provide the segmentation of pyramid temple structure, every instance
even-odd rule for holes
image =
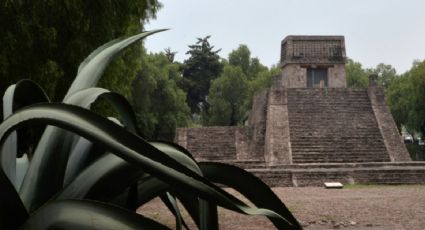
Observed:
[[[336,181],[347,184],[358,183],[400,184],[413,183],[425,183],[425,163],[412,161],[399,133],[391,114],[386,104],[384,90],[377,85],[377,76],[371,76],[368,89],[347,89],[345,69],[346,57],[344,36],[288,36],[281,42],[281,74],[274,77],[272,86],[258,93],[254,97],[251,111],[246,126],[224,127],[177,128],[175,141],[192,152],[197,160],[224,162],[240,166],[257,175],[271,186],[318,186],[326,182]]]

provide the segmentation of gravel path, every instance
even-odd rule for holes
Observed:
[[[368,229],[372,230],[377,229],[407,229],[420,230],[425,229],[425,186],[355,186],[342,189],[326,189],[318,187],[291,188],[272,188],[289,208],[306,229]],[[249,217],[232,212],[223,209],[219,209],[220,229],[275,229],[268,219],[261,217]],[[174,219],[160,202],[160,200],[155,200],[139,209],[141,213],[168,225],[174,229]],[[236,192],[229,190],[232,193],[240,197]],[[194,226],[192,222],[190,226]]]

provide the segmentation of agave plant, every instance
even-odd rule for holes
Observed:
[[[182,219],[177,201],[185,208],[199,229],[218,229],[217,205],[246,215],[263,215],[268,217],[278,229],[301,229],[300,225],[281,201],[266,184],[245,170],[229,165],[218,163],[198,163],[187,150],[173,143],[145,140],[137,128],[135,116],[131,106],[123,96],[105,89],[95,87],[107,66],[123,49],[149,35],[162,30],[157,30],[114,40],[100,47],[93,52],[80,64],[76,78],[61,103],[51,103],[45,93],[36,83],[29,80],[23,80],[8,88],[3,98],[3,108],[5,120],[0,124],[0,143],[1,149],[0,162],[0,229],[169,229],[162,224],[136,213],[136,209],[158,196],[176,217],[176,229],[187,228],[186,220]],[[28,167],[17,167],[18,134],[29,130],[35,135],[34,142],[35,150],[30,154]],[[91,105],[101,97],[110,103],[119,115],[118,119],[106,118],[95,113],[90,110]],[[216,185],[217,183],[234,189],[249,199],[257,207],[251,207]],[[17,174],[17,168],[19,173],[25,175],[22,181]]]

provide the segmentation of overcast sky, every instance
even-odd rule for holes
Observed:
[[[210,43],[216,47],[222,49],[219,56],[227,58],[228,53],[235,49],[241,44],[246,44],[249,48],[253,57],[258,57],[263,64],[270,66],[278,62],[280,53],[280,42],[286,35],[344,35],[346,44],[347,56],[363,64],[364,67],[373,67],[382,62],[394,66],[399,74],[409,69],[414,59],[425,60],[425,0],[262,0],[159,0],[163,3],[163,7],[157,15],[157,19],[152,21],[146,26],[147,30],[162,28],[171,28],[171,30],[154,35],[147,39],[145,43],[149,52],[161,52],[168,47],[177,52],[176,60],[183,61],[186,57],[187,46],[196,42],[196,38],[211,35]]]

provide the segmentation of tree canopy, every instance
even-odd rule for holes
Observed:
[[[207,36],[203,38],[198,38],[196,43],[189,46],[189,50],[186,54],[190,55],[188,59],[185,59],[182,73],[184,78],[179,85],[187,92],[187,101],[192,113],[200,113],[204,110],[208,110],[208,105],[206,101],[206,97],[210,88],[210,82],[219,76],[223,67],[218,54],[220,49],[214,51],[214,46],[210,45],[208,40],[211,36]]]
[[[154,17],[161,5],[157,0],[142,0],[106,1],[96,0],[90,1],[78,0],[52,1],[30,0],[19,1],[13,0],[8,0],[0,2],[0,20],[2,29],[0,31],[0,44],[4,45],[0,52],[0,93],[4,92],[5,87],[23,78],[30,78],[41,84],[52,99],[60,100],[76,75],[78,66],[89,53],[97,47],[108,41],[124,35],[140,32],[143,28],[143,23]],[[136,46],[128,51],[111,66],[103,80],[103,84],[114,86],[113,88],[121,88],[125,85],[134,77],[140,64],[138,58],[141,46]]]
[[[348,59],[348,60],[345,66],[346,74],[347,87],[352,88],[367,88],[368,84],[368,76],[366,72],[362,67],[361,63],[353,61],[352,59]]]
[[[390,65],[382,63],[379,63],[375,68],[367,69],[366,72],[368,76],[372,74],[376,74],[378,77],[378,84],[384,87],[385,88],[387,88],[392,80],[397,76],[397,73],[395,69]]]
[[[207,117],[208,121],[207,123],[211,125],[232,126],[239,125],[246,111],[244,105],[248,91],[248,82],[242,70],[239,66],[226,65],[221,76],[213,81],[209,92],[208,101],[210,105],[210,109]]]
[[[394,118],[398,126],[404,125],[410,131],[416,131],[425,134],[425,60],[420,62],[416,61],[408,72],[400,76],[391,78],[388,84],[387,95],[389,105]]]
[[[179,70],[179,63],[170,62],[169,56],[165,53],[158,53],[156,54],[144,54],[142,61],[142,67],[140,72],[138,73],[137,78],[133,83],[133,100],[138,122],[142,131],[146,138],[172,140],[174,136],[175,129],[178,127],[187,126],[189,117],[190,110],[186,103],[186,94],[178,87],[176,82],[181,76]]]
[[[258,58],[252,58],[249,48],[245,45],[240,45],[238,48],[229,53],[228,62],[223,62],[225,66],[223,71],[219,78],[213,81],[207,100],[210,107],[208,113],[203,113],[203,123],[209,125],[240,125],[246,119],[252,103],[252,99],[255,93],[266,87],[270,86],[272,77],[279,71],[275,66],[270,70],[265,66],[261,64]]]

